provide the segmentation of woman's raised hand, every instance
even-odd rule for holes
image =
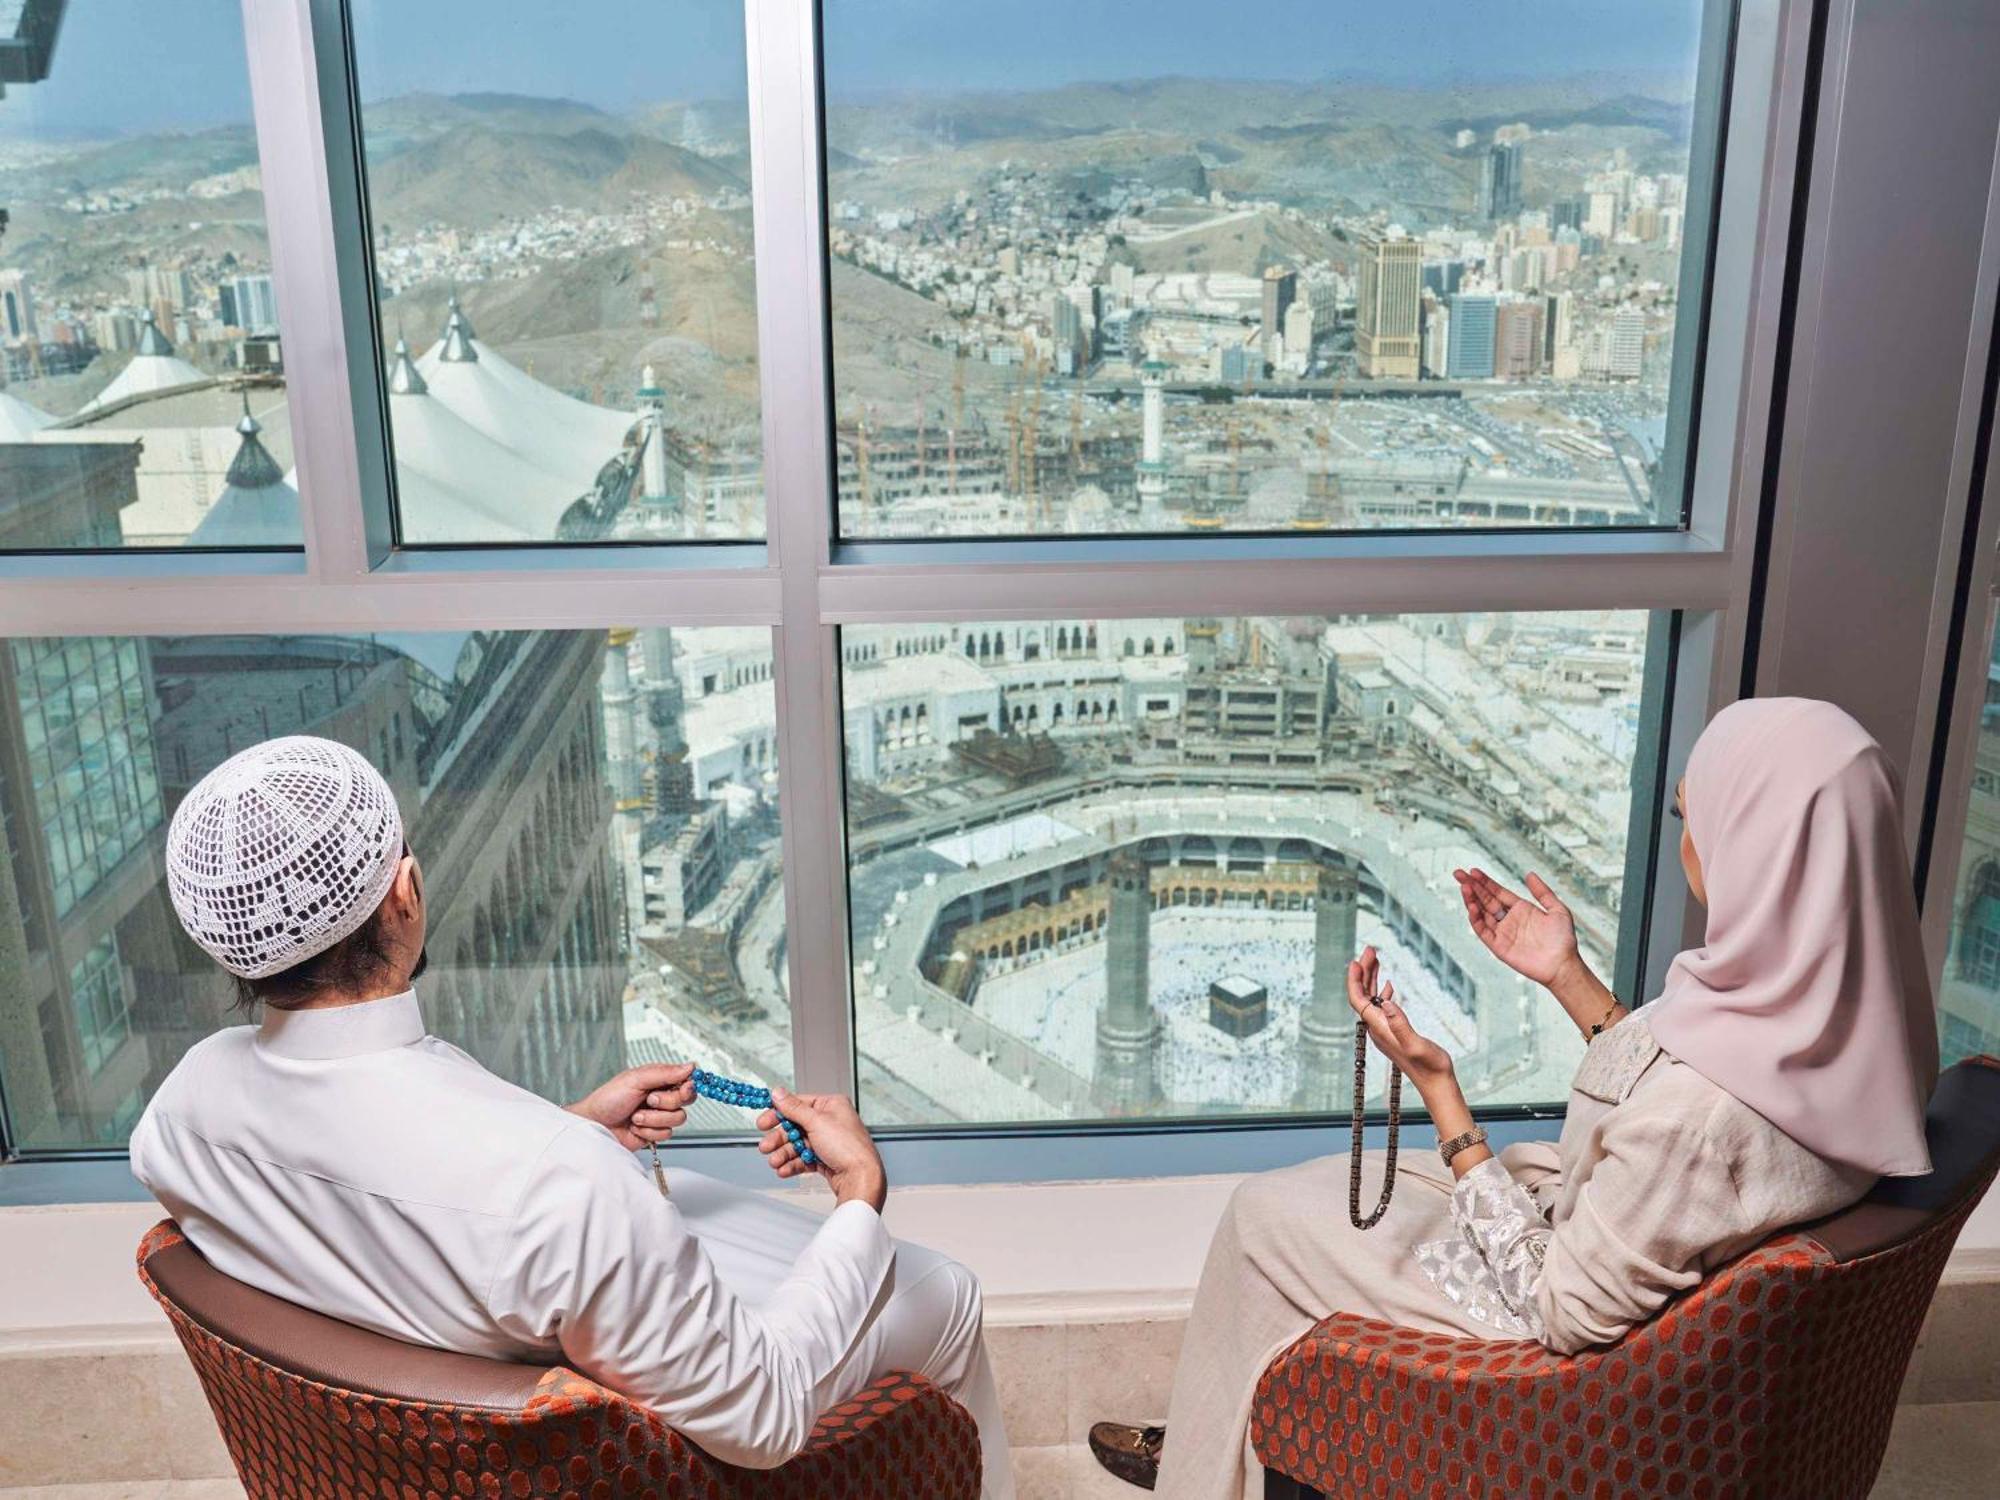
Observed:
[[[1348,995],[1351,1007],[1366,1024],[1370,1040],[1422,1091],[1428,1086],[1453,1077],[1453,1059],[1441,1045],[1417,1032],[1395,999],[1394,985],[1380,980],[1379,957],[1371,945],[1349,965],[1347,976]]]
[[[1481,869],[1453,870],[1465,903],[1468,921],[1475,934],[1496,958],[1528,979],[1551,986],[1580,958],[1571,912],[1537,874],[1527,874],[1528,898],[1510,891]]]

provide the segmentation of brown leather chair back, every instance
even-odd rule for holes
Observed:
[[[1982,1194],[2000,1167],[2000,1057],[1980,1056],[1963,1061],[1942,1073],[1927,1113],[1927,1137],[1934,1170],[1924,1177],[1882,1179],[1858,1204],[1808,1227],[1805,1232],[1839,1262],[1851,1261],[1900,1246],[1953,1214],[1969,1197]]]
[[[344,1390],[403,1400],[517,1412],[525,1409],[550,1371],[548,1367],[500,1362],[405,1343],[323,1315],[253,1288],[219,1271],[182,1237],[142,1260],[156,1296],[204,1330],[244,1352],[309,1381]]]
[[[1783,1232],[1714,1274],[1616,1345],[1562,1359],[1533,1342],[1496,1342],[1420,1333],[1348,1314],[1333,1314],[1277,1358],[1261,1380],[1253,1407],[1252,1442],[1277,1494],[1396,1494],[1435,1500],[1477,1495],[1708,1495],[1711,1500],[1863,1500],[1883,1457],[1904,1374],[1939,1278],[1959,1232],[2000,1168],[2000,1059],[1975,1057],[1944,1073],[1928,1110],[1927,1130],[1934,1170],[1922,1179],[1885,1179],[1858,1204],[1819,1223]]]
[[[330,1500],[430,1496],[616,1496],[647,1500],[697,1496],[718,1500],[978,1500],[982,1469],[977,1428],[966,1410],[919,1377],[891,1374],[822,1416],[805,1450],[779,1470],[749,1471],[718,1462],[669,1428],[654,1413],[566,1369],[497,1362],[409,1345],[315,1313],[237,1282],[211,1266],[170,1220],[149,1231],[138,1251],[140,1277],[168,1315],[198,1375],[249,1500]]]

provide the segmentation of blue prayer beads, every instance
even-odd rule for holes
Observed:
[[[772,1098],[768,1089],[717,1075],[697,1067],[690,1078],[697,1094],[718,1102],[756,1111],[774,1108]],[[780,1114],[777,1121],[796,1153],[801,1164],[810,1167],[817,1164],[818,1159],[807,1142],[803,1132],[794,1122]]]

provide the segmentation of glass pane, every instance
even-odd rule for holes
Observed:
[[[855,1006],[863,1092],[872,1121],[916,1124],[1345,1111],[1351,1106],[1353,1021],[1343,990],[1346,963],[1372,942],[1415,1021],[1452,1050],[1475,1104],[1561,1101],[1583,1046],[1554,1000],[1491,959],[1468,928],[1451,870],[1477,864],[1518,889],[1526,869],[1542,874],[1573,908],[1586,958],[1609,983],[1618,942],[1633,778],[1647,768],[1640,727],[1651,619],[1642,613],[1311,618],[1091,620],[848,627],[842,637]],[[1371,1098],[1380,1107],[1387,1081],[1375,1056]]]
[[[354,0],[351,9],[377,291],[403,542],[417,544],[712,540],[763,536],[764,515],[743,0],[582,0],[557,6],[470,0]]]
[[[1684,270],[1700,274],[1698,185],[1716,166],[1694,150],[1697,93],[1721,87],[1721,66],[1702,69],[1702,0],[1638,0],[1618,6],[1466,6],[1451,0],[1268,0],[1242,21],[1193,0],[1032,0],[984,8],[937,0],[831,0],[823,7],[840,527],[847,536],[910,537],[1518,526],[1679,525],[1683,504],[1669,429],[1678,342],[1698,337],[1697,317],[1676,317]]]
[[[298,548],[302,543],[280,340],[239,0],[192,0],[166,7],[137,0],[19,0],[0,6],[0,348],[0,551],[173,546]]]
[[[1953,927],[1940,996],[1942,1053],[1946,1066],[1968,1056],[2000,1053],[2000,633],[1991,644],[1985,703],[1980,727],[1966,831],[1953,907]]]
[[[144,1101],[190,1045],[220,1025],[242,1023],[228,978],[180,932],[162,883],[161,848],[172,810],[195,780],[233,751],[274,735],[309,732],[341,740],[368,754],[389,778],[426,877],[429,969],[416,984],[430,1028],[505,1076],[560,1102],[575,1098],[627,1063],[689,1058],[733,1077],[791,1081],[769,632],[766,628],[589,632],[0,640],[0,1068],[12,1144],[24,1151],[122,1145]],[[742,1112],[699,1100],[692,1130],[742,1130]]]

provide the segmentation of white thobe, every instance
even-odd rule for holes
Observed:
[[[225,1029],[194,1046],[161,1086],[132,1137],[132,1168],[218,1270],[281,1298],[406,1342],[499,1359],[565,1364],[643,1404],[719,1460],[762,1469],[782,1464],[802,1448],[819,1414],[894,1369],[921,1373],[966,1404],[982,1428],[989,1498],[1012,1495],[1003,1429],[982,1339],[978,1283],[963,1267],[923,1249],[895,1244],[872,1206],[852,1201],[824,1216],[678,1169],[663,1200],[644,1166],[605,1129],[498,1078],[453,1045],[426,1034],[413,992],[340,1008],[267,1013],[261,1026]]]

